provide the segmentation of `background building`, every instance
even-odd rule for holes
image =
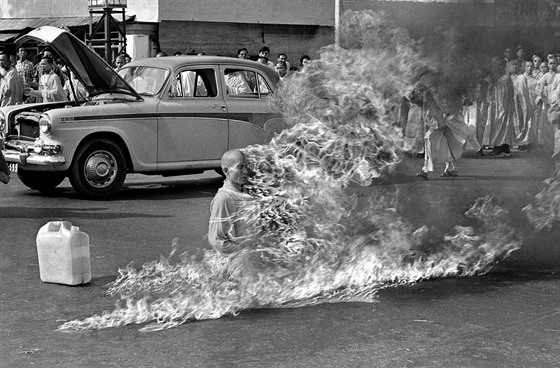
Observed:
[[[287,53],[292,64],[303,54],[314,53],[321,47],[334,42],[334,26],[335,0],[258,0],[230,0],[226,2],[219,0],[129,0],[128,12],[135,15],[135,23],[127,27],[129,34],[144,34],[149,36],[152,56],[160,49],[170,55],[177,51],[184,52],[189,48],[209,54],[235,56],[238,49],[244,47],[248,49],[251,56],[256,56],[260,47],[267,45],[271,50],[271,54],[275,59],[278,52]],[[152,25],[151,32],[144,32]],[[138,40],[139,45],[147,40]]]
[[[126,25],[126,50],[134,59],[154,56],[160,49],[170,55],[177,51],[183,52],[190,48],[209,54],[235,56],[237,49],[245,46],[254,58],[263,45],[270,47],[272,59],[280,52],[287,53],[293,66],[297,64],[302,53],[316,58],[319,48],[335,42],[336,14],[349,10],[385,10],[394,20],[397,25],[408,29],[414,38],[424,37],[437,29],[458,28],[469,47],[489,53],[500,53],[506,47],[526,46],[529,51],[560,50],[560,0],[300,0],[113,0],[127,2],[125,19],[116,19]],[[11,53],[15,51],[14,38],[30,30],[46,24],[67,28],[83,40],[89,38],[90,22],[94,24],[100,20],[99,14],[90,18],[87,0],[0,0],[0,44]]]
[[[413,1],[403,0],[341,0],[343,10],[360,10],[369,9],[386,11],[399,26],[407,28],[414,38],[424,37],[437,29],[448,29],[452,26],[460,32],[466,45],[485,54],[501,54],[506,47],[514,48],[518,45],[522,45],[530,52],[536,51],[545,52],[549,50],[560,51],[560,0],[417,0]]]
[[[89,9],[90,3],[102,0],[0,0],[0,47],[11,55],[15,55],[16,51],[15,39],[21,35],[39,27],[48,25],[67,29],[86,43],[91,34],[98,35],[91,31],[103,18],[102,14],[90,14]],[[28,49],[31,58],[42,49],[42,45],[32,43],[25,45]],[[115,42],[113,53],[117,53],[119,42]],[[118,41],[119,35],[117,31],[112,36]],[[108,0],[114,2],[122,1],[126,4],[126,0]],[[119,23],[123,23],[123,19],[115,19]],[[100,48],[101,53],[104,53],[104,49]]]

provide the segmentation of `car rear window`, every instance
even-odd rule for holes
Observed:
[[[229,69],[225,69],[224,75],[227,91],[227,95],[231,97],[242,98],[251,98],[256,99],[265,98],[272,93],[272,90],[264,77],[259,73],[251,70],[239,69]]]

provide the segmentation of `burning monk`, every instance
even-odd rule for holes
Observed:
[[[219,255],[223,256],[231,260],[227,266],[229,273],[235,275],[241,268],[246,266],[249,260],[247,257],[243,256],[240,252],[247,244],[249,237],[246,233],[246,223],[240,218],[238,210],[240,202],[250,200],[251,196],[242,192],[243,185],[247,183],[248,172],[245,155],[239,150],[231,150],[224,153],[221,159],[221,167],[225,177],[224,184],[217,192],[211,203],[211,209],[208,233],[208,239],[209,243]]]
[[[421,171],[416,175],[428,181],[428,173],[433,171],[434,162],[445,162],[445,168],[441,176],[446,177],[454,177],[458,176],[454,162],[461,157],[465,143],[469,142],[473,149],[479,149],[480,147],[472,135],[467,125],[459,114],[451,114],[443,111],[435,100],[431,92],[426,87],[418,87],[409,94],[409,100],[413,103],[422,105],[425,112],[426,126],[427,130],[424,138],[425,150],[424,164]]]

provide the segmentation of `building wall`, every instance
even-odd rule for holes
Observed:
[[[135,15],[135,20],[138,22],[152,22],[156,23],[160,21],[160,3],[164,0],[127,0],[127,9],[126,13],[129,15]]]
[[[226,23],[182,21],[162,21],[159,26],[159,41],[161,49],[171,56],[175,51],[183,52],[189,48],[194,48],[197,52],[201,51],[211,55],[236,56],[237,50],[243,47],[248,48],[250,56],[257,56],[259,48],[266,44],[271,50],[271,54],[275,59],[277,53],[283,52],[287,54],[292,65],[296,67],[302,54],[309,54],[312,58],[317,56],[319,48],[334,42],[334,35],[332,27],[313,25],[281,25]]]
[[[464,45],[474,53],[481,53],[493,56],[500,56],[505,48],[514,48],[518,45],[522,45],[530,52],[539,52],[543,53],[549,50],[560,51],[560,11],[555,3],[547,0],[466,0],[454,2],[408,1],[341,0],[342,12],[349,10],[359,11],[369,9],[377,11],[383,10],[395,21],[396,25],[407,29],[413,37],[417,39],[428,36],[437,29],[447,29],[452,27],[458,30],[463,36]]]
[[[225,1],[221,0],[128,0],[129,14],[136,14],[136,20],[140,22],[169,21],[190,21],[228,23],[271,24],[334,26],[334,0],[229,0]]]
[[[88,8],[88,0],[0,0],[0,18],[36,18],[59,17],[80,17],[89,15]]]

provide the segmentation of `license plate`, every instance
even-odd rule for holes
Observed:
[[[14,163],[8,163],[8,166],[11,172],[13,173],[17,173],[18,169],[18,164]]]

